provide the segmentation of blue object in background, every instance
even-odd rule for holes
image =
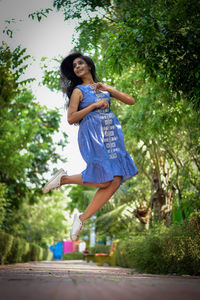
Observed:
[[[98,244],[103,245],[105,244],[104,241],[104,240],[100,240],[96,243]]]
[[[58,242],[55,244],[50,246],[50,249],[53,253],[53,259],[62,259],[63,253],[63,242],[61,241],[59,242]]]

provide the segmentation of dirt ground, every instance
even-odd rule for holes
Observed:
[[[0,300],[61,300],[65,299],[74,300],[113,300],[152,300],[200,300],[200,277],[182,276],[176,276],[140,274],[131,269],[126,268],[105,266],[99,267],[92,263],[87,263],[84,261],[44,261],[40,262],[34,262],[19,264],[0,266]]]

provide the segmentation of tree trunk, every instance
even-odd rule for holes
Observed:
[[[145,207],[144,206],[137,208],[134,212],[135,217],[136,217],[140,220],[142,227],[144,230],[148,230],[149,228],[150,214],[151,216],[151,209],[149,207]]]
[[[155,141],[152,141],[153,147],[153,153],[154,169],[152,179],[152,187],[155,192],[152,195],[150,203],[150,207],[154,214],[153,219],[153,223],[156,221],[161,222],[164,218],[166,226],[171,224],[171,214],[174,191],[169,189],[169,191],[168,192],[168,188],[170,185],[170,178],[169,174],[170,173],[165,170],[164,158],[162,154],[161,154],[158,146]],[[162,187],[164,186],[165,188]]]

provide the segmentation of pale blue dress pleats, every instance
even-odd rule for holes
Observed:
[[[110,111],[110,93],[101,91],[95,92],[92,86],[88,85],[79,85],[75,87],[80,89],[83,95],[83,99],[79,105],[79,110],[83,109],[95,102],[100,101],[103,97],[109,104],[109,108],[101,109],[96,109],[86,115],[80,122],[78,137],[78,141],[81,154],[87,165],[86,169],[82,173],[82,179],[84,183],[90,182],[97,183],[102,183],[110,181],[114,179],[114,176],[121,176],[121,183],[136,175],[138,171],[132,159],[127,151],[126,152],[121,126],[115,114]]]

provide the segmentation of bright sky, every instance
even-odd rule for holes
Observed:
[[[66,112],[64,109],[64,100],[61,93],[53,93],[44,87],[38,87],[38,83],[41,79],[42,74],[40,68],[40,60],[42,57],[46,57],[50,58],[67,55],[72,48],[72,37],[75,25],[71,22],[64,22],[64,18],[62,14],[55,11],[51,12],[47,18],[44,18],[39,22],[28,17],[29,14],[41,9],[52,7],[52,0],[0,0],[0,38],[8,43],[12,50],[18,45],[22,45],[23,48],[27,48],[27,54],[33,56],[35,60],[30,66],[25,77],[34,77],[38,79],[38,82],[33,84],[32,88],[37,99],[41,105],[45,105],[49,108],[59,107],[61,113],[63,117],[60,126],[60,130],[66,132],[69,137],[68,139],[69,143],[66,148],[64,153],[61,153],[63,157],[67,157],[68,161],[66,164],[60,163],[56,168],[64,168],[70,175],[73,174],[80,173],[85,168],[85,164],[79,152],[77,141],[78,126],[68,125],[66,118]],[[8,26],[15,31],[14,32],[13,39],[9,38],[4,34],[2,32],[6,25],[5,20],[10,20],[14,18],[16,22]],[[59,133],[55,135],[55,141],[60,139],[63,136]]]

